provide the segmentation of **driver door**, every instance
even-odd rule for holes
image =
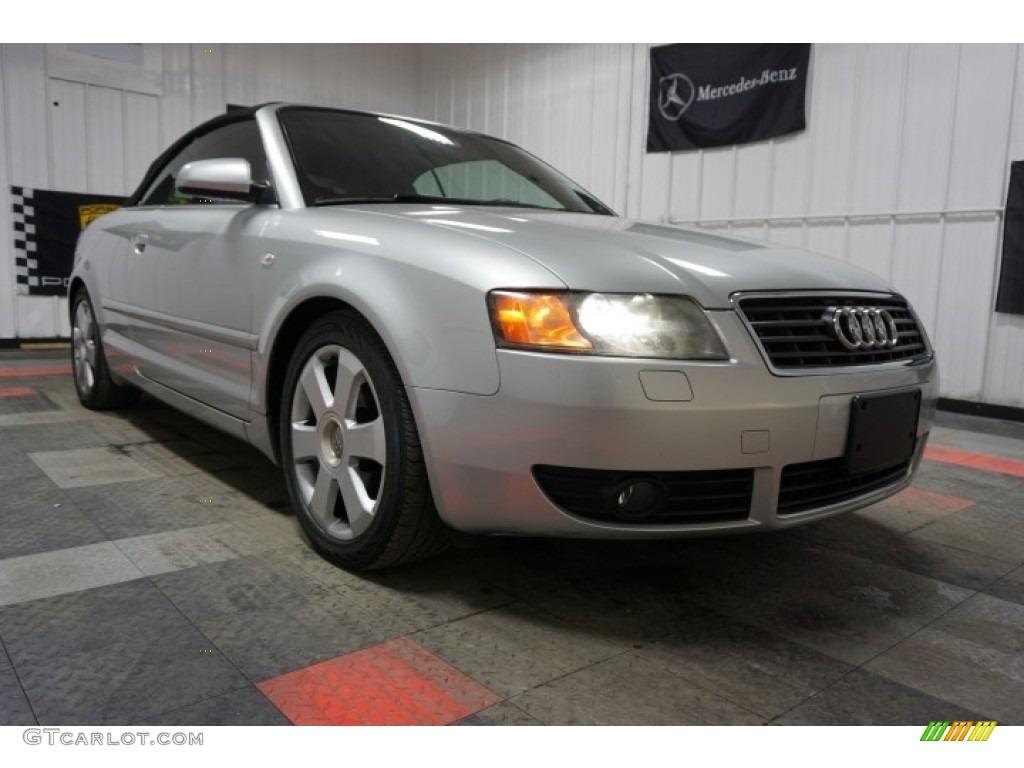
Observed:
[[[133,336],[138,346],[139,372],[151,380],[203,404],[248,421],[254,336],[251,332],[251,284],[262,251],[260,234],[264,217],[274,216],[274,207],[182,195],[175,187],[176,172],[186,163],[203,159],[238,157],[248,160],[255,180],[265,180],[268,168],[257,124],[252,118],[222,126],[200,136],[171,161],[143,195],[137,214],[128,261],[130,296],[134,318]]]

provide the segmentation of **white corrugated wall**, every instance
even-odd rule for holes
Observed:
[[[0,233],[0,338],[43,338],[69,335],[65,298],[24,296],[16,294],[10,186],[126,196],[133,190],[156,155],[188,129],[224,111],[227,104],[249,105],[277,99],[407,113],[415,111],[419,49],[408,45],[145,45],[120,60],[108,56],[113,46],[0,44]]]
[[[648,45],[425,45],[420,80],[420,111],[423,116],[499,134],[526,147],[566,172],[625,215],[711,227],[822,251],[865,267],[889,279],[912,300],[930,331],[940,356],[944,397],[1024,407],[1024,317],[993,312],[1009,161],[1024,160],[1024,56],[1019,45],[914,45],[817,45],[813,48],[808,105],[808,130],[794,136],[748,146],[672,154],[645,154]]]
[[[724,229],[823,251],[861,265],[891,279],[916,304],[941,354],[944,397],[1024,407],[1024,318],[992,312],[1009,160],[1024,159],[1024,58],[1018,45],[816,45],[813,50],[806,133],[755,145],[670,155],[645,153],[648,45],[589,45],[146,45],[141,63],[112,62],[64,45],[1,45],[0,58],[0,232],[11,233],[9,184],[120,195],[132,190],[152,156],[188,128],[234,104],[283,99],[412,114],[487,131],[519,143],[561,169],[625,215]],[[64,300],[16,296],[11,237],[0,238],[0,338],[66,335]]]

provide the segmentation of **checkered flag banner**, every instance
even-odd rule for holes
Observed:
[[[68,280],[73,264],[75,246],[79,233],[94,219],[119,207],[124,198],[114,196],[85,194],[34,189],[11,185],[14,238],[14,251],[17,292],[24,295],[66,295]]]
[[[33,190],[20,187],[12,187],[13,215],[13,224],[15,235],[14,241],[17,288],[18,294],[30,294],[30,287],[39,287],[38,264],[36,253],[35,222],[33,201]]]

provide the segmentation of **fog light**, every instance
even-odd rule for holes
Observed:
[[[642,480],[626,483],[619,492],[616,499],[618,513],[624,517],[636,519],[642,518],[654,512],[663,494],[661,487],[653,482]]]

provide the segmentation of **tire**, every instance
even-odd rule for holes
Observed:
[[[279,421],[281,456],[289,494],[306,534],[319,554],[350,571],[377,570],[428,557],[446,548],[448,530],[438,518],[429,486],[417,431],[401,378],[381,339],[358,314],[338,311],[325,316],[312,325],[299,341],[286,373]]]
[[[102,344],[100,328],[97,323],[88,293],[83,289],[75,295],[71,315],[72,337],[72,372],[78,397],[83,406],[92,410],[107,410],[129,406],[138,401],[141,392],[134,387],[119,385],[112,380]]]

